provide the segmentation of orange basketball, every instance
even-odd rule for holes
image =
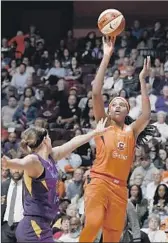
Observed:
[[[116,36],[120,34],[124,29],[125,27],[125,19],[122,13],[115,9],[108,9],[104,11],[100,14],[100,15],[98,19],[98,27],[102,34],[105,35],[112,36]]]

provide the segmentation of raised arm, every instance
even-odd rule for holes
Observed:
[[[61,146],[55,147],[52,150],[52,155],[55,160],[59,160],[63,158],[69,154],[77,148],[88,142],[93,138],[96,136],[100,136],[105,132],[106,132],[108,128],[105,128],[105,123],[106,125],[107,117],[105,120],[101,119],[98,123],[96,129],[86,134],[77,136],[72,139],[68,142]]]
[[[105,118],[106,116],[104,108],[104,104],[102,96],[102,90],[105,73],[111,57],[112,53],[113,53],[115,40],[117,38],[110,39],[112,38],[106,38],[106,40],[103,36],[103,51],[104,53],[103,58],[99,67],[98,71],[92,84],[92,92],[93,106],[94,114],[96,121],[99,121],[101,118]]]
[[[4,156],[2,158],[2,167],[6,169],[10,169],[23,170],[31,177],[34,178],[38,178],[42,173],[44,169],[37,157],[36,155],[28,155],[21,159],[9,159],[8,157]]]
[[[151,109],[150,102],[146,86],[146,82],[145,79],[148,75],[150,70],[151,65],[151,61],[149,55],[144,61],[144,65],[142,70],[139,76],[141,89],[142,105],[142,113],[138,119],[134,122],[131,125],[134,131],[135,137],[137,138],[138,136],[144,129],[148,124],[150,120],[151,114]]]

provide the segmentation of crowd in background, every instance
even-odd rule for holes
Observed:
[[[22,131],[31,126],[35,126],[47,128],[52,139],[53,146],[61,145],[74,136],[85,133],[95,128],[96,124],[93,113],[91,84],[96,73],[103,54],[101,38],[96,36],[95,32],[90,32],[87,36],[79,39],[74,38],[73,33],[70,29],[66,36],[55,49],[51,50],[35,26],[31,26],[26,34],[19,30],[14,38],[9,39],[3,38],[1,49],[1,139],[1,150],[3,155],[13,158],[24,156],[24,152],[20,148],[19,144]],[[168,26],[162,26],[159,21],[152,26],[141,27],[140,22],[136,19],[131,27],[124,31],[116,40],[115,49],[105,76],[103,90],[104,108],[108,109],[109,100],[116,96],[124,97],[129,101],[130,107],[129,115],[136,120],[141,113],[141,96],[138,75],[143,66],[144,57],[151,55],[152,65],[149,76],[146,80],[149,98],[151,103],[151,123],[157,127],[159,134],[155,137],[148,137],[146,144],[136,148],[134,161],[128,182],[129,200],[126,224],[123,234],[122,239],[131,231],[129,237],[136,238],[138,230],[147,234],[151,242],[168,242],[168,125],[167,121],[168,107]],[[83,196],[85,187],[89,180],[89,171],[94,161],[96,148],[93,140],[82,146],[62,160],[57,162],[60,180],[59,185],[60,207],[52,226],[54,241],[69,242],[78,242],[79,236],[84,223],[84,203]],[[4,223],[8,222],[11,200],[8,196],[8,189],[4,190],[7,181],[22,181],[23,172],[2,170],[2,183],[1,204],[4,209],[2,216],[2,235]],[[23,207],[22,203],[23,195],[19,195],[20,202],[17,217],[14,213],[13,227],[23,218]],[[129,216],[129,206],[134,210],[138,221],[136,230]],[[14,235],[15,227],[10,228],[11,242],[17,242]],[[96,240],[100,241],[101,231]]]

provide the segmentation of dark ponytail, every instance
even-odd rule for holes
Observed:
[[[160,134],[156,126],[152,125],[148,124],[150,125],[147,125],[145,129],[140,133],[137,139],[137,146],[144,145],[147,140],[146,136],[159,137],[160,135]],[[128,125],[129,125],[135,121],[135,120],[130,117],[131,116],[126,116],[125,120],[125,124]]]

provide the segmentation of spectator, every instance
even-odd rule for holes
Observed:
[[[143,30],[140,26],[140,24],[139,20],[135,20],[133,24],[132,31],[132,35],[136,37],[138,39],[140,39],[141,35],[142,37]]]
[[[24,92],[20,99],[20,104],[22,105],[26,97],[29,98],[30,98],[31,102],[32,105],[36,105],[37,99],[36,101],[34,89],[30,87],[28,87],[24,89]]]
[[[119,96],[124,98],[127,99],[128,99],[129,96],[128,95],[127,91],[124,89],[122,89],[121,91],[120,89]]]
[[[162,111],[166,112],[167,115],[168,111],[168,87],[166,84],[163,88],[163,96],[158,97],[158,98],[155,105],[156,109],[157,112]]]
[[[146,187],[148,184],[149,183],[153,181],[153,175],[156,171],[157,173],[157,169],[151,162],[149,156],[149,152],[147,147],[145,145],[144,149],[143,154],[141,158],[141,165],[136,168],[135,169],[132,174],[130,180],[130,185],[132,185],[134,179],[137,174],[143,174],[144,176],[143,182],[142,185],[144,187]]]
[[[156,190],[161,181],[161,171],[157,170],[159,171],[157,172],[153,175],[154,177],[154,181],[148,184],[147,187],[145,197],[148,201],[150,204],[150,202],[153,198]]]
[[[152,162],[157,169],[161,169],[162,168],[162,164],[160,163],[159,154],[158,155],[159,151],[156,147],[156,146],[150,148],[149,156]]]
[[[4,149],[3,147],[4,154],[6,154],[11,150],[15,150],[13,151],[17,152],[19,145],[17,140],[17,136],[15,132],[10,132],[12,133],[9,133],[8,141],[4,143]]]
[[[87,96],[87,97],[80,98],[82,99],[80,100],[78,106],[82,112],[83,112],[86,106],[88,101],[92,96],[92,91],[88,91]]]
[[[65,69],[61,67],[60,61],[59,60],[55,60],[54,62],[54,66],[48,71],[50,72],[48,72],[46,77],[44,77],[44,79],[50,81],[45,84],[51,83],[49,84],[51,85],[57,84],[57,82],[60,78],[64,78],[65,76]]]
[[[152,201],[151,202],[149,207],[149,211],[150,213],[153,212],[160,215],[161,216],[166,216],[164,215],[168,216],[168,187],[164,184],[159,184],[155,192],[155,194]]]
[[[30,98],[26,97],[24,100],[24,101],[23,105],[18,107],[13,116],[13,121],[16,122],[16,123],[22,125],[20,126],[24,128],[32,124],[35,120],[37,116],[37,109],[31,105],[31,101]]]
[[[140,108],[137,104],[136,102],[136,98],[132,97],[130,99],[129,97],[129,102],[130,108],[129,115],[132,119],[136,120],[139,116],[141,112]]]
[[[81,196],[83,191],[83,175],[84,173],[82,169],[77,169],[74,171],[73,180],[68,184],[66,194],[68,198],[68,199],[72,200],[76,195]]]
[[[75,153],[71,153],[71,154],[64,158],[58,161],[58,166],[62,172],[73,173],[75,169],[76,169],[81,166],[82,162],[81,156]]]
[[[11,60],[11,61],[8,71],[10,76],[13,77],[13,75],[17,73],[17,64],[15,59]]]
[[[65,216],[63,216],[61,220],[61,226],[60,230],[62,231],[59,231],[53,235],[54,240],[58,240],[59,238],[64,236],[65,237],[68,233],[69,235],[70,227],[70,221],[69,217]]]
[[[4,181],[5,183],[5,181],[10,179],[10,174],[8,169],[3,169],[2,167],[1,172],[1,177],[2,185]],[[1,190],[2,190],[2,189],[1,188]],[[2,199],[1,198],[1,200],[2,200]]]
[[[167,116],[166,112],[162,111],[159,111],[157,114],[157,122],[153,124],[153,125],[157,127],[158,130],[161,135],[161,139],[163,143],[164,142],[168,139],[168,125],[166,123],[166,116]]]
[[[24,89],[27,85],[28,74],[26,72],[26,65],[23,63],[21,63],[19,67],[19,71],[15,74],[13,76],[11,82],[11,86],[13,86],[17,88],[19,96],[20,95],[22,95],[24,91]]]
[[[150,238],[150,242],[167,242],[167,238],[165,233],[164,232],[164,231],[159,230],[160,222],[159,216],[155,214],[151,214],[149,217],[148,222],[148,228],[146,229],[144,228],[141,230],[148,234],[149,240]]]
[[[141,228],[147,218],[148,216],[148,203],[147,199],[143,198],[142,193],[141,187],[136,185],[132,185],[129,189],[129,198],[132,203],[136,209],[137,214],[139,223],[140,225]]]
[[[2,183],[1,198],[1,217],[2,225],[1,232],[2,242],[8,242],[15,243],[16,241],[15,232],[18,224],[21,220],[23,217],[23,181],[22,179],[23,175],[23,171],[11,170],[10,171],[11,179],[7,180]]]
[[[113,72],[113,76],[111,77],[109,77],[104,80],[104,84],[103,87],[104,93],[108,93],[110,95],[118,95],[118,94],[123,87],[123,81],[120,77],[120,72],[118,69]]]
[[[24,57],[22,63],[24,63],[26,66],[26,72],[28,76],[32,76],[35,72],[35,69],[31,66],[30,65],[30,61],[28,57]]]
[[[79,120],[80,116],[80,111],[78,107],[77,106],[77,100],[76,96],[72,95],[71,94],[68,98],[68,106],[63,108],[65,109],[60,109],[59,115],[57,121],[57,126],[59,127],[63,127],[67,129],[69,129],[73,127],[74,122]]]
[[[130,65],[132,65],[135,69],[137,71],[143,67],[143,63],[144,59],[143,57],[139,55],[139,53],[137,49],[133,49],[131,50],[130,59]]]
[[[48,125],[47,120],[46,120],[42,118],[36,118],[35,123],[34,121],[34,126],[37,127],[43,128],[47,129],[48,127]]]
[[[8,105],[3,107],[2,108],[1,113],[2,123],[3,121],[3,126],[7,128],[10,127],[14,126],[13,121],[13,116],[15,113],[17,109],[17,101],[16,97],[12,96],[9,98]]]
[[[82,70],[77,61],[76,57],[72,57],[71,61],[70,62],[69,69],[67,71],[67,76],[64,78],[67,80],[76,80],[80,82],[81,82]]]
[[[40,67],[37,71],[37,75],[40,76],[44,76],[49,68],[50,68],[51,62],[49,55],[49,52],[46,50],[45,49],[41,57],[40,63]]]
[[[159,155],[160,165],[161,169],[163,169],[166,163],[166,159],[168,158],[168,154],[167,153],[164,149],[160,149],[159,151]]]
[[[69,68],[71,64],[71,59],[70,54],[68,49],[64,49],[63,53],[63,57],[61,61],[61,66],[66,69],[67,68]]]

